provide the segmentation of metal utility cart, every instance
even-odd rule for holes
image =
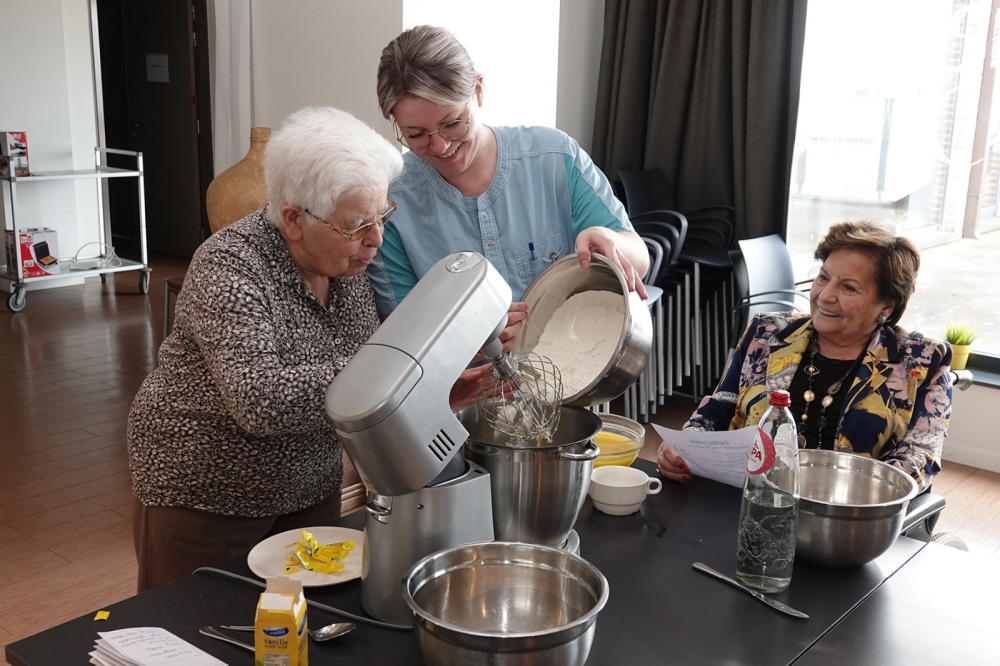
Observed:
[[[9,207],[5,211],[5,218],[9,220],[8,227],[12,226],[16,242],[19,232],[31,226],[19,224],[17,191],[21,185],[41,181],[95,178],[98,206],[98,218],[101,222],[99,237],[101,256],[85,260],[94,263],[93,267],[73,269],[68,259],[58,258],[62,264],[71,268],[56,275],[34,276],[25,276],[21,261],[17,262],[16,275],[11,274],[5,265],[0,271],[0,279],[10,283],[10,293],[7,299],[7,307],[14,312],[20,312],[26,305],[26,286],[37,281],[76,277],[101,276],[103,282],[108,273],[139,271],[139,291],[143,294],[148,294],[151,270],[148,265],[144,193],[143,158],[141,152],[137,152],[103,148],[95,148],[95,167],[91,169],[44,172],[18,177],[13,172],[0,178],[9,190]],[[132,261],[111,256],[112,249],[107,241],[111,237],[110,220],[104,214],[104,195],[103,178],[135,177],[138,184],[141,262]],[[115,168],[106,165],[108,154],[131,156],[137,161],[135,170]],[[3,206],[7,206],[6,195]]]

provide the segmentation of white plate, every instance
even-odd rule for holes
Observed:
[[[304,587],[313,587],[333,585],[359,578],[362,570],[363,532],[347,528],[328,526],[321,526],[304,529],[314,535],[319,544],[328,544],[344,541],[354,541],[357,546],[340,562],[346,565],[344,570],[338,573],[326,574],[302,569],[286,576],[292,579],[301,581]],[[254,574],[264,579],[284,575],[288,555],[292,554],[301,536],[302,529],[296,529],[274,535],[257,544],[248,554],[248,566]]]

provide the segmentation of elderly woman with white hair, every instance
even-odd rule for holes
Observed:
[[[195,253],[178,299],[174,329],[159,349],[159,367],[146,379],[134,401],[128,421],[128,449],[135,497],[133,531],[139,568],[138,589],[142,591],[191,573],[196,567],[218,565],[246,551],[263,538],[289,529],[327,524],[339,517],[343,451],[324,410],[325,389],[379,325],[372,289],[364,272],[382,243],[382,226],[396,206],[387,196],[388,183],[402,171],[400,151],[351,114],[331,108],[305,108],[289,116],[268,143],[263,161],[270,203],[207,239]],[[459,401],[473,391],[477,375],[470,372],[452,394]]]

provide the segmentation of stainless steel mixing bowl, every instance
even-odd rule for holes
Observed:
[[[601,375],[574,395],[564,395],[563,404],[574,406],[589,406],[604,403],[621,395],[640,375],[647,362],[653,337],[651,317],[647,307],[636,293],[628,291],[624,275],[611,261],[602,255],[594,253],[589,270],[581,268],[575,254],[568,255],[557,260],[539,274],[524,293],[523,299],[529,306],[528,317],[515,341],[514,353],[526,353],[532,351],[556,309],[572,296],[585,291],[608,291],[620,294],[625,306],[625,319],[615,353],[608,359]]]
[[[403,596],[415,615],[415,631],[423,658],[430,665],[496,666],[581,665],[586,661],[593,641],[597,617],[609,597],[608,582],[598,569],[578,556],[558,549],[522,543],[491,542],[459,546],[435,553],[414,564],[403,581]]]
[[[892,546],[899,534],[910,500],[917,495],[918,489],[914,480],[902,471],[884,462],[848,453],[819,450],[801,450],[800,455],[799,491],[800,495],[796,555],[807,561],[830,567],[850,567],[862,565],[878,557]]]
[[[499,541],[514,541],[554,546],[559,546],[567,539],[585,502],[595,459],[600,453],[593,440],[604,424],[598,415],[578,407],[561,407],[559,424],[550,442],[543,441],[524,449],[525,440],[517,440],[493,428],[474,404],[455,411],[456,415],[470,434],[465,446],[465,457],[489,471],[495,535]]]

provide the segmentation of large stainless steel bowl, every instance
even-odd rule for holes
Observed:
[[[651,317],[647,307],[635,292],[629,292],[623,273],[607,257],[594,253],[590,269],[582,269],[575,254],[560,258],[539,274],[524,293],[523,300],[529,305],[529,315],[515,341],[514,353],[532,352],[553,314],[566,300],[578,293],[597,290],[619,293],[624,301],[626,315],[615,353],[608,359],[601,375],[576,394],[564,396],[563,404],[574,406],[589,406],[604,403],[619,396],[637,380],[647,362],[653,337]]]
[[[561,406],[559,424],[550,442],[543,441],[524,449],[525,440],[512,438],[494,429],[482,415],[475,404],[456,411],[456,415],[470,434],[465,446],[465,457],[489,471],[495,535],[499,541],[515,541],[560,547],[568,537],[586,499],[595,458],[600,454],[593,440],[604,424],[599,416],[582,408]]]
[[[428,556],[413,566],[403,581],[403,596],[414,613],[416,635],[423,658],[430,665],[498,666],[581,665],[586,661],[592,644],[598,614],[606,603],[609,593],[607,580],[598,569],[578,556],[558,549],[522,543],[491,542],[454,547]]]
[[[796,555],[807,561],[830,567],[850,567],[862,565],[878,557],[892,546],[899,534],[910,500],[917,495],[918,489],[914,480],[902,471],[884,462],[848,453],[819,450],[801,450],[800,455],[799,491],[800,495]]]

